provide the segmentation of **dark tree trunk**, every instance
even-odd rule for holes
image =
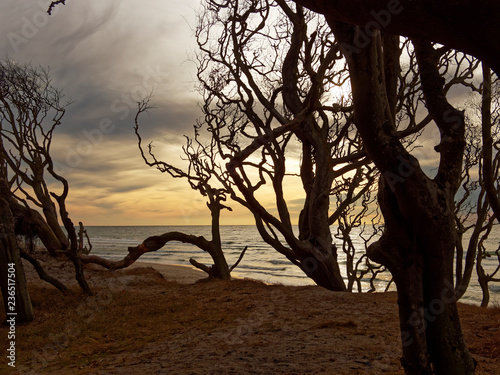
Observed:
[[[300,262],[302,270],[319,285],[333,291],[347,291],[337,259],[337,250],[333,242],[329,223],[330,193],[333,177],[333,169],[328,145],[325,137],[321,140],[321,135],[315,134],[315,146],[308,145],[309,148],[314,148],[314,153],[303,153],[303,160],[309,158],[311,159],[303,163],[312,167],[312,158],[316,164],[316,172],[302,170],[304,176],[311,176],[303,178],[304,187],[306,198],[299,220],[299,242],[291,247]]]
[[[453,274],[455,247],[458,235],[455,227],[454,198],[459,186],[465,143],[465,122],[463,112],[457,110],[449,104],[443,90],[443,85],[438,68],[438,55],[429,42],[413,41],[415,48],[426,105],[441,133],[441,143],[435,148],[440,154],[440,163],[437,174],[432,183],[428,183],[429,196],[425,203],[423,215],[425,225],[420,235],[424,257],[424,287],[425,305],[429,310],[430,314],[427,332],[427,341],[430,355],[436,374],[469,374],[474,372],[475,364],[468,350],[463,337],[456,303]]]
[[[52,230],[47,224],[41,214],[34,210],[26,207],[18,202],[13,198],[7,200],[8,201],[11,211],[15,219],[16,225],[16,234],[30,236],[34,235],[38,237],[51,256],[56,257],[63,248],[63,246]]]
[[[331,157],[331,148],[328,142],[328,126],[324,123],[321,127],[313,117],[309,115],[294,131],[295,135],[302,141],[302,153],[301,177],[306,199],[299,218],[299,241],[287,241],[294,254],[292,261],[299,263],[302,270],[320,286],[335,291],[343,291],[347,290],[338,265],[336,249],[332,241],[329,219],[330,199],[330,192],[333,180],[333,167]],[[283,100],[288,110],[296,117],[301,113],[308,104],[301,99],[299,93],[299,78],[297,72],[297,66],[300,60],[301,49],[307,38],[307,28],[302,7],[297,7],[297,15],[290,18],[293,22],[293,30],[291,38],[291,44],[283,63],[282,73],[283,77]],[[283,224],[291,230],[291,224],[288,211],[284,209],[279,213]],[[281,185],[275,183],[275,190],[278,197],[283,198],[283,189],[277,190]]]
[[[3,298],[7,321],[13,320],[16,324],[30,322],[34,319],[34,313],[29,295],[23,266],[13,227],[13,218],[6,200],[0,197],[0,284]]]
[[[404,356],[402,362],[408,374],[430,374],[430,361],[436,374],[473,374],[474,362],[464,342],[457,310],[453,284],[453,258],[457,235],[454,223],[454,196],[457,190],[464,148],[464,126],[463,115],[448,104],[443,93],[437,65],[437,56],[430,45],[415,44],[427,107],[442,134],[442,142],[436,149],[440,154],[440,165],[436,176],[432,181],[423,173],[416,159],[409,154],[398,140],[390,108],[382,65],[384,51],[375,35],[367,46],[353,53],[345,47],[355,45],[355,39],[360,31],[355,27],[330,21],[338,39],[342,41],[350,69],[356,124],[362,138],[368,154],[380,171],[383,179],[379,199],[386,226],[382,239],[370,247],[368,255],[374,260],[387,266],[393,274],[398,290],[403,349]]]
[[[397,286],[401,336],[403,351],[403,357],[401,361],[406,374],[432,374],[427,347],[425,329],[423,277],[423,258],[419,251],[411,228],[399,211],[397,200],[382,178],[379,185],[378,200],[385,222],[384,232],[380,240],[369,246],[367,252],[370,259],[386,266],[390,271]]]
[[[492,81],[490,69],[486,64],[482,64],[483,82],[483,87],[481,111],[482,117],[483,158],[483,182],[489,203],[496,217],[498,222],[500,222],[500,200],[495,185],[493,169],[493,158],[492,154],[493,144],[493,139],[491,134],[492,126],[491,110],[492,94]]]
[[[211,213],[211,226],[212,240],[208,243],[206,248],[201,248],[210,254],[214,263],[211,268],[209,274],[212,277],[223,280],[227,280],[231,279],[230,270],[222,248],[222,242],[220,232],[220,215],[223,207],[221,201],[222,197],[218,196],[218,191],[207,186],[206,190],[209,198],[207,205]]]

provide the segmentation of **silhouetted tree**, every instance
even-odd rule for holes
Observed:
[[[465,143],[465,124],[463,112],[456,109],[447,101],[438,67],[439,59],[444,50],[437,50],[429,43],[421,40],[413,41],[426,105],[441,134],[441,143],[435,148],[441,158],[435,178],[429,178],[422,170],[417,159],[408,152],[398,139],[395,124],[394,112],[390,107],[391,86],[386,83],[387,76],[385,63],[392,52],[383,42],[380,32],[374,32],[367,45],[353,53],[347,47],[356,45],[356,38],[360,28],[329,20],[349,64],[355,114],[355,122],[363,140],[367,153],[380,171],[379,201],[385,224],[383,236],[368,248],[368,257],[389,268],[397,286],[403,346],[403,365],[407,374],[442,373],[473,373],[474,363],[464,342],[457,310],[453,282],[453,267],[457,234],[455,226],[454,198],[459,186]],[[428,315],[429,309],[435,310],[431,320]]]
[[[34,227],[34,232],[42,241],[47,250],[54,256],[59,251],[65,252],[75,265],[77,280],[84,291],[90,294],[90,290],[85,280],[79,258],[78,241],[76,231],[66,208],[66,200],[69,190],[69,185],[66,179],[55,171],[54,164],[50,151],[54,129],[60,124],[65,113],[65,107],[70,103],[62,103],[62,92],[52,87],[48,70],[34,67],[29,64],[21,65],[5,58],[0,64],[0,152],[6,165],[5,175],[9,188],[9,193],[5,197],[18,221]],[[59,182],[63,190],[58,194],[49,185],[49,180]],[[44,220],[29,205],[33,205],[42,211]],[[67,234],[60,228],[62,222]]]
[[[340,87],[347,77],[330,31],[310,14],[305,14],[301,9],[293,10],[284,2],[272,3],[264,1],[215,3],[210,1],[200,17],[196,35],[200,50],[198,76],[201,83],[200,90],[204,98],[203,107],[204,117],[201,127],[216,143],[220,158],[226,163],[230,179],[221,179],[233,199],[251,211],[262,239],[298,266],[319,285],[332,290],[346,290],[337,259],[337,249],[333,242],[330,226],[338,220],[339,213],[362,196],[369,188],[375,177],[353,127],[350,103],[338,103],[324,92],[326,88]],[[304,195],[296,233],[291,214],[298,203],[288,201],[286,191],[293,183],[301,186]],[[350,184],[350,194],[344,194],[338,189],[338,209],[330,213],[330,195],[335,185]],[[261,193],[270,185],[275,204],[264,203]],[[292,169],[285,160],[300,157],[301,163]],[[312,114],[311,107],[318,109],[318,114]]]
[[[463,72],[459,65],[449,83],[444,80],[440,69],[450,74],[454,61],[447,47],[437,48],[422,40],[412,42],[414,57],[410,62],[419,72],[409,78],[420,80],[407,91],[419,94],[401,98],[400,58],[401,52],[399,37],[375,32],[367,36],[365,46],[359,46],[360,28],[330,20],[334,37],[325,30],[320,20],[312,22],[320,28],[308,33],[303,11],[299,7],[294,10],[281,0],[274,3],[259,1],[217,3],[209,1],[197,35],[202,53],[199,74],[205,96],[204,109],[206,127],[219,144],[221,157],[229,161],[227,169],[241,196],[234,191],[231,197],[251,210],[263,238],[298,265],[320,285],[342,291],[335,265],[331,268],[332,254],[327,198],[330,194],[334,173],[343,169],[334,162],[342,159],[347,172],[358,161],[365,169],[369,164],[362,157],[374,163],[381,175],[378,200],[384,219],[384,231],[381,237],[367,248],[369,258],[387,267],[394,277],[398,290],[404,353],[403,363],[408,373],[446,372],[467,373],[473,371],[474,365],[463,339],[457,311],[454,281],[454,258],[457,241],[455,198],[461,181],[463,156],[465,151],[465,121],[463,113],[448,102],[446,96],[451,86],[473,73],[478,63],[465,58]],[[299,237],[294,237],[283,189],[286,174],[285,155],[292,147],[294,136],[300,141],[302,153],[300,175],[306,194],[305,207],[299,220]],[[404,138],[432,123],[439,129],[442,143],[435,148],[440,158],[437,173],[432,179],[421,168],[418,160],[411,152],[411,142]],[[325,104],[335,85],[331,68],[335,65],[343,67],[340,53],[347,58],[355,116],[348,116],[345,122],[330,120],[341,111],[342,105]],[[272,185],[276,198],[276,216],[262,205],[255,193],[268,182]],[[429,113],[418,123],[417,102],[424,102]],[[335,158],[333,146],[342,143],[343,159]],[[428,313],[437,303],[440,310],[430,320]],[[342,127],[347,123],[354,126],[359,134]],[[268,19],[279,19],[281,24],[270,26]]]
[[[175,231],[147,238],[141,245],[134,247],[129,247],[127,256],[118,261],[112,261],[96,256],[82,255],[82,261],[86,263],[97,263],[109,269],[125,268],[134,262],[145,253],[155,251],[165,246],[168,242],[175,241],[191,244],[208,253],[214,262],[213,266],[207,266],[198,262],[194,259],[190,259],[191,264],[207,273],[211,277],[224,280],[231,279],[231,272],[238,264],[242,258],[247,248],[243,250],[238,261],[233,266],[229,267],[223,251],[220,230],[220,216],[223,209],[233,210],[225,204],[227,197],[227,192],[223,186],[216,187],[217,181],[216,176],[221,176],[220,166],[217,164],[214,144],[204,145],[199,142],[197,136],[193,139],[186,137],[188,143],[183,148],[185,157],[188,162],[188,169],[185,171],[166,162],[158,160],[153,151],[153,146],[150,142],[145,151],[139,131],[139,116],[150,109],[149,97],[140,102],[135,119],[135,132],[138,139],[138,145],[142,158],[148,166],[155,167],[163,173],[168,173],[171,177],[186,179],[192,189],[208,199],[207,206],[211,214],[211,230],[212,238],[209,240],[202,236],[197,236]]]
[[[13,225],[14,221],[8,202],[3,198],[9,194],[7,182],[5,178],[5,164],[0,153],[0,287],[3,299],[7,322],[13,319],[14,324],[30,322],[34,319],[34,314],[28,290],[24,271]]]
[[[475,267],[479,283],[483,292],[482,306],[487,306],[489,302],[489,290],[488,283],[493,282],[500,282],[500,278],[494,276],[500,271],[499,249],[498,244],[485,243],[497,224],[495,215],[491,213],[492,202],[486,193],[487,189],[492,189],[494,194],[498,196],[500,189],[500,150],[499,146],[500,106],[499,83],[498,77],[493,74],[493,79],[488,67],[482,63],[482,84],[477,86],[470,86],[479,98],[470,100],[467,109],[466,148],[464,156],[464,165],[460,191],[464,193],[457,201],[457,220],[458,232],[460,237],[457,245],[456,268],[456,282],[457,296],[461,297],[466,292]],[[492,253],[496,255],[497,265],[493,268],[493,261],[485,271],[482,261],[487,258],[491,258]],[[462,238],[470,232],[466,248],[462,248]]]
[[[469,0],[432,2],[421,0],[384,1],[378,0],[357,1],[299,0],[294,1],[325,15],[333,34],[326,28],[323,19],[315,18],[313,32],[307,30],[307,21],[314,17],[282,0],[274,2],[262,1],[224,2],[208,1],[206,10],[197,31],[198,43],[202,51],[199,72],[204,94],[205,126],[216,140],[220,157],[227,161],[227,170],[235,189],[229,189],[232,198],[251,210],[262,237],[320,284],[331,289],[345,290],[331,240],[329,202],[333,179],[345,173],[364,173],[363,181],[376,177],[374,165],[379,174],[378,202],[384,219],[383,235],[368,247],[368,257],[390,269],[397,286],[405,372],[409,374],[472,374],[475,365],[464,341],[457,309],[454,270],[456,249],[459,238],[456,196],[463,178],[463,163],[466,146],[466,116],[447,99],[449,87],[441,72],[442,61],[448,59],[451,47],[473,55],[499,73],[500,49],[497,19],[500,14],[500,4],[494,0],[481,0],[482,13],[471,18],[471,12],[478,4]],[[414,126],[417,113],[411,101],[398,101],[401,64],[400,35],[410,37],[415,58],[409,62],[418,70],[419,96],[416,102],[424,102],[429,115],[418,126],[398,129],[400,108],[415,110],[404,114]],[[291,175],[284,164],[296,140],[303,160],[298,174],[307,196],[299,220],[299,235],[293,233],[289,208],[284,197],[284,180]],[[403,136],[426,127],[432,121],[439,131],[440,143],[435,148],[439,162],[435,175],[428,175]],[[499,221],[496,162],[492,154],[491,124],[485,111],[482,123],[483,147],[482,184]],[[335,102],[327,95],[347,80],[351,83],[353,106]],[[275,207],[267,209],[257,195],[269,181],[275,194]],[[488,94],[483,98],[483,108],[488,107]],[[493,216],[481,215],[490,225]],[[268,19],[281,21],[269,27]],[[483,75],[487,83],[489,71],[485,69]],[[329,70],[335,66],[341,75]],[[444,46],[432,45],[432,40]]]
[[[376,274],[365,255],[355,259],[352,243],[352,228],[364,221],[364,215],[352,214],[357,210],[366,214],[367,200],[373,199],[374,183],[379,173],[371,162],[356,126],[352,103],[348,95],[342,95],[350,76],[340,51],[343,45],[337,41],[323,18],[304,11],[300,6],[294,9],[286,2],[253,1],[220,3],[208,1],[205,11],[201,14],[196,34],[200,48],[198,76],[203,97],[204,120],[202,127],[217,143],[220,156],[226,162],[232,185],[227,187],[231,197],[251,211],[262,238],[300,268],[319,285],[335,290],[346,290],[337,260],[337,249],[332,240],[331,225],[338,224],[337,236],[342,242],[342,249],[347,255],[348,290],[367,273]],[[394,117],[397,138],[408,148],[414,147],[419,135],[432,121],[431,115],[421,115],[423,99],[417,72],[407,69],[401,74],[399,38],[386,36],[383,40],[391,54],[386,56],[386,83],[390,90],[389,105]],[[301,186],[304,195],[296,232],[290,214],[291,205],[286,195],[287,188],[294,183]],[[261,194],[271,184],[275,205],[263,201]],[[447,89],[463,81],[464,73],[456,77]],[[293,168],[289,160],[300,156],[300,165]],[[405,56],[415,68],[415,56]],[[360,268],[363,260],[367,263],[365,268]]]

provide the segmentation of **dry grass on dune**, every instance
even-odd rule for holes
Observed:
[[[94,297],[83,297],[73,284],[74,293],[65,296],[30,275],[32,300],[37,316],[32,324],[16,328],[17,370],[19,374],[126,374],[130,373],[165,374],[402,374],[399,359],[401,354],[395,293],[361,294],[333,293],[318,287],[295,287],[273,286],[247,280],[205,282],[182,284],[165,280],[160,273],[150,268],[136,268],[112,273],[88,266],[87,275],[95,293]],[[500,310],[459,305],[467,341],[479,365],[478,374],[494,374],[499,365],[500,349]],[[3,327],[0,334],[6,336]]]

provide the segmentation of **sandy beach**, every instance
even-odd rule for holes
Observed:
[[[203,272],[191,266],[183,265],[167,265],[155,263],[145,262],[136,262],[129,267],[130,269],[141,268],[152,268],[158,272],[163,276],[166,281],[176,282],[180,284],[192,284],[200,280],[205,279],[207,275]]]
[[[260,282],[238,279],[228,282],[204,281],[205,273],[187,266],[174,266],[139,262],[128,269],[111,272],[95,265],[86,265],[85,272],[94,295],[90,297],[83,296],[77,286],[70,263],[45,259],[44,266],[48,272],[66,284],[72,292],[64,295],[52,286],[39,280],[31,264],[25,266],[36,318],[32,324],[16,327],[16,369],[8,368],[4,357],[0,365],[0,373],[27,374],[316,374],[402,374],[396,293],[364,294],[335,293],[315,286],[297,287],[264,284]],[[460,304],[459,308],[468,346],[478,362],[477,374],[497,374],[500,366],[500,308],[482,309],[476,306]],[[7,328],[2,326],[0,334],[6,344]]]

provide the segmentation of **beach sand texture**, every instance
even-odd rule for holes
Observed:
[[[92,297],[82,296],[73,277],[71,263],[45,259],[44,265],[49,272],[71,287],[72,293],[64,295],[48,284],[39,280],[30,264],[25,266],[37,320],[26,326],[18,326],[16,334],[16,370],[0,366],[0,373],[27,374],[309,374],[402,374],[400,334],[395,293],[365,294],[334,293],[315,286],[297,287],[269,285],[249,280],[217,281],[203,281],[206,274],[186,266],[171,266],[138,262],[128,269],[111,272],[94,265],[85,265],[87,279],[94,292]],[[459,304],[461,317],[467,342],[478,364],[478,374],[497,374],[500,367],[500,308],[482,309],[476,306]],[[0,335],[7,337],[7,327],[1,327]]]

